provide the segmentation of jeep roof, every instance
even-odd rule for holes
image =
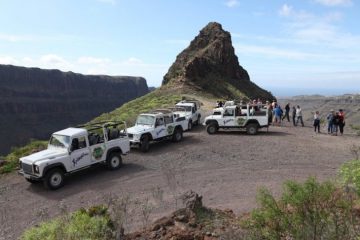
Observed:
[[[52,134],[67,136],[74,136],[83,135],[87,133],[87,130],[82,128],[71,128],[73,127],[65,129],[64,129],[56,132]]]

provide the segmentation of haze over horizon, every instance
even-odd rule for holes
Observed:
[[[289,96],[307,94],[338,95],[348,93],[360,93],[360,30],[357,24],[360,19],[358,2],[351,0],[325,0],[285,1],[277,0],[265,3],[261,0],[249,1],[234,0],[198,1],[185,0],[180,2],[171,2],[163,0],[146,1],[142,0],[83,0],[74,2],[67,0],[60,1],[32,0],[27,1],[13,0],[2,0],[0,4],[0,20],[4,23],[0,32],[0,64],[10,64],[19,66],[36,67],[89,74],[125,75],[146,77],[149,86],[160,87],[163,77],[177,56],[209,21],[217,21],[232,35],[232,41],[241,66],[247,70],[253,82],[279,96]]]

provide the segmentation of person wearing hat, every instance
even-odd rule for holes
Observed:
[[[333,132],[333,125],[334,111],[332,108],[327,116],[328,133],[328,134],[332,134]]]
[[[344,128],[345,124],[345,114],[343,110],[344,109],[339,109],[339,125],[338,123],[340,134],[343,135]]]

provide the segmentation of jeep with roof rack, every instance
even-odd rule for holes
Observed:
[[[267,106],[263,104],[247,104],[237,103],[234,101],[228,101],[224,107],[215,108],[212,115],[206,117],[203,124],[209,134],[213,134],[222,129],[232,130],[245,129],[248,134],[253,135],[257,134],[259,128],[268,128],[269,125],[268,112]]]
[[[154,141],[159,141],[167,138],[168,140],[169,138],[174,142],[178,142],[182,140],[183,136],[183,131],[187,130],[188,125],[188,121],[185,117],[175,113],[170,109],[157,109],[147,113],[143,113],[138,116],[136,121],[135,126],[128,128],[127,130],[131,146],[139,146],[140,150],[144,152],[148,151],[150,147],[150,143]]]
[[[84,125],[76,127],[72,127],[53,133],[49,141],[47,149],[24,157],[20,158],[20,169],[19,174],[23,175],[28,182],[33,183],[42,181],[45,187],[52,190],[58,189],[64,185],[66,175],[82,170],[96,164],[101,163],[105,164],[111,170],[119,169],[122,164],[122,155],[126,155],[130,150],[130,144],[126,129],[126,122],[118,121],[120,122],[103,122]]]
[[[201,106],[201,104],[199,101],[195,100],[183,100],[178,103],[174,106],[179,108],[175,113],[175,114],[179,114],[180,116],[185,117],[188,121],[188,125],[187,129],[190,130],[191,130],[193,126],[196,126],[200,124],[201,116],[200,110]]]

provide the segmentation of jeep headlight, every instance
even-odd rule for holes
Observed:
[[[133,140],[135,140],[136,141],[140,139],[140,134],[134,134],[133,136]]]
[[[39,166],[37,165],[33,165],[34,173],[39,173]]]

